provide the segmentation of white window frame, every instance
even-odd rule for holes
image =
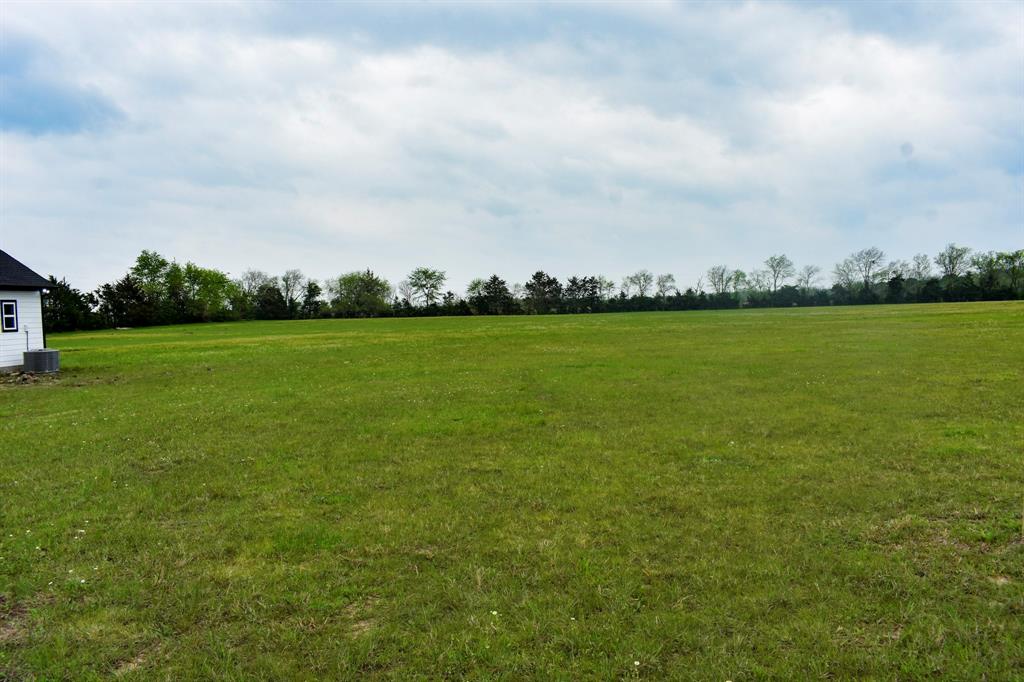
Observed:
[[[18,318],[18,309],[17,300],[2,300],[0,303],[0,329],[4,333],[15,333],[19,331]],[[8,325],[9,320],[13,321],[13,326]],[[13,312],[8,312],[10,310]]]

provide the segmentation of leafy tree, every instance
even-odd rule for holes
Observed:
[[[276,281],[270,281],[261,285],[255,295],[255,312],[257,319],[270,320],[288,319],[289,315],[287,303]]]
[[[370,269],[358,272],[352,272],[342,275],[328,283],[328,292],[331,297],[331,306],[335,314],[344,317],[369,317],[383,315],[391,310],[389,301],[393,293],[391,286],[386,280],[374,274]]]
[[[98,302],[94,295],[82,292],[70,286],[65,278],[58,281],[52,274],[49,278],[50,283],[47,292],[43,297],[43,320],[44,328],[51,332],[70,331],[96,328],[101,322],[93,311]]]
[[[137,258],[129,273],[151,301],[158,301],[166,295],[166,285],[168,270],[171,264],[168,260],[155,251],[143,250]]]
[[[569,278],[565,287],[563,300],[567,311],[575,313],[586,312],[592,312],[597,309],[603,299],[601,289],[601,278],[592,276],[574,276]]]
[[[156,307],[155,302],[149,297],[138,279],[131,274],[115,282],[101,285],[95,293],[98,304],[97,311],[106,326],[115,327],[131,327],[152,324],[155,317]]]
[[[905,297],[905,279],[899,272],[895,272],[889,280],[887,285],[886,302],[895,303],[903,302]]]
[[[971,256],[971,267],[976,273],[978,286],[981,290],[983,298],[1003,298],[999,294],[1009,293],[1000,291],[1001,278],[1002,272],[1000,256],[998,252],[977,252]]]
[[[562,299],[563,291],[562,286],[558,279],[538,270],[525,285],[525,301],[529,310],[538,314],[545,314],[558,311]]]
[[[731,275],[731,284],[734,293],[738,293],[743,289],[749,285],[747,274],[741,270],[734,270]]]
[[[469,291],[470,295],[469,306],[479,314],[508,314],[516,312],[516,304],[511,292],[508,287],[506,282],[494,274],[487,280],[475,280],[471,283]]]
[[[308,319],[319,317],[322,309],[323,303],[321,299],[322,289],[316,280],[310,279],[306,281],[301,308],[301,316]]]
[[[189,262],[181,270],[181,289],[187,318],[204,321],[229,319],[231,311],[231,300],[236,296],[235,285],[226,274],[218,270],[201,267]]]
[[[404,283],[408,286],[409,300],[415,303],[428,306],[436,304],[439,300],[441,291],[446,280],[446,275],[444,271],[423,267],[418,267],[412,271]]]
[[[486,283],[486,280],[480,278],[476,278],[471,281],[467,287],[467,297],[471,299],[482,296],[484,292],[484,288]]]
[[[1020,286],[1024,281],[1024,249],[1020,249],[1012,252],[1003,252],[999,254],[999,259],[1002,266],[1008,277],[1010,290],[1016,295],[1020,294]]]

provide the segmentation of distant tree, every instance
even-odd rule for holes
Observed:
[[[299,312],[299,297],[305,286],[306,279],[301,270],[295,269],[289,269],[280,277],[280,289],[289,310],[290,316],[294,317]]]
[[[653,273],[644,269],[636,272],[624,278],[622,286],[622,291],[628,295],[647,297],[650,293],[655,279]]]
[[[307,319],[319,317],[324,303],[321,299],[322,289],[316,280],[310,279],[306,280],[301,309],[301,316]]]
[[[487,280],[474,280],[470,285],[469,293],[470,297],[469,304],[477,314],[509,314],[517,311],[515,301],[505,281],[494,275]]]
[[[97,311],[106,326],[117,327],[128,327],[152,324],[155,317],[156,305],[143,288],[139,280],[129,273],[116,282],[101,285],[94,293],[98,303]]]
[[[602,275],[597,275],[594,279],[598,290],[600,299],[605,300],[611,299],[615,295],[616,285],[612,280]]]
[[[449,315],[466,315],[471,314],[471,310],[466,302],[451,291],[446,291],[442,298],[441,305],[444,314]]]
[[[232,279],[229,292],[228,306],[234,319],[253,319],[255,316],[254,301],[252,297],[245,293],[242,280],[240,279]]]
[[[604,298],[601,289],[601,278],[597,276],[574,276],[569,278],[563,294],[563,300],[567,312],[592,312],[598,308]]]
[[[1007,275],[1009,283],[1010,290],[1016,294],[1020,294],[1020,287],[1024,280],[1024,249],[1020,249],[1012,252],[1000,252],[999,257],[1000,263]]]
[[[447,277],[444,271],[423,267],[418,267],[412,271],[403,284],[407,286],[410,300],[414,303],[430,306],[436,304],[440,299],[440,294]]]
[[[965,274],[969,262],[970,248],[957,246],[953,243],[949,243],[946,248],[935,257],[935,263],[939,268],[943,277],[957,277]]]
[[[277,320],[289,318],[289,312],[287,303],[276,281],[271,281],[261,285],[255,294],[254,301],[255,314],[257,319],[270,320]]]
[[[369,317],[383,315],[390,310],[389,301],[393,294],[392,288],[388,282],[368,269],[363,271],[344,274],[328,282],[328,292],[331,297],[331,307],[335,314],[345,317]]]
[[[486,284],[486,280],[480,278],[476,278],[471,281],[467,287],[467,298],[472,299],[478,297],[483,296],[484,292],[484,288]]]
[[[910,267],[909,278],[917,280],[925,280],[931,277],[931,259],[925,254],[918,254],[913,257]]]
[[[772,291],[773,275],[768,271],[759,269],[751,272],[747,280],[748,288],[755,293],[766,293]]]
[[[835,264],[833,272],[834,283],[838,286],[848,289],[852,288],[856,280],[856,269],[851,258],[847,258]]]
[[[230,319],[232,313],[231,302],[236,295],[235,285],[225,273],[215,269],[205,268],[189,262],[181,270],[181,281],[180,286],[183,315],[184,319],[205,321]]]
[[[902,274],[898,271],[893,271],[891,277],[887,283],[886,301],[890,303],[899,303],[904,301],[905,297],[905,280]]]
[[[980,296],[987,300],[1014,298],[1015,292],[1009,274],[1004,267],[1004,254],[994,251],[988,252],[977,252],[971,256],[971,268],[975,273]]]
[[[55,332],[93,329],[101,324],[101,319],[92,311],[98,302],[94,295],[82,292],[70,286],[66,279],[57,280],[52,274],[49,278],[50,285],[42,300],[43,304],[43,328],[50,332]]]
[[[886,273],[884,265],[885,259],[885,253],[876,247],[872,247],[853,253],[848,260],[852,267],[853,272],[857,275],[866,287],[883,279]]]
[[[152,302],[157,303],[166,295],[166,280],[171,263],[165,258],[155,251],[143,250],[137,258],[129,273]]]
[[[546,314],[558,311],[562,299],[563,289],[558,279],[538,270],[524,286],[524,301],[528,310],[537,314]]]
[[[665,298],[678,291],[674,275],[666,273],[658,276],[656,279],[656,286],[655,295],[660,298]]]
[[[797,286],[806,292],[814,287],[821,271],[821,268],[815,265],[805,265],[800,271],[797,277]]]
[[[773,293],[777,291],[780,285],[784,284],[786,280],[792,277],[796,274],[795,268],[793,263],[788,257],[783,254],[770,256],[765,262],[767,270],[767,280],[770,285],[770,289]]]
[[[563,306],[566,312],[573,313],[578,313],[587,311],[587,306],[585,302],[586,294],[585,282],[587,278],[574,275],[568,278],[563,294]]]
[[[239,280],[241,288],[244,294],[255,302],[256,293],[266,284],[276,283],[276,279],[262,271],[250,269],[244,272]]]
[[[415,292],[407,279],[402,281],[396,286],[397,297],[400,300],[408,301],[411,307],[412,302],[415,297]]]
[[[731,286],[734,293],[738,293],[748,286],[748,278],[746,273],[741,270],[736,270],[731,273]]]
[[[913,266],[906,261],[897,259],[889,262],[885,269],[884,277],[890,279],[894,277],[898,277],[905,280],[910,277]]]
[[[715,265],[707,271],[707,278],[710,286],[715,294],[723,294],[728,292],[731,287],[733,272],[725,265]]]

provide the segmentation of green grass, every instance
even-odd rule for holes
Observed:
[[[747,680],[771,678],[1008,679],[1024,677],[1024,303],[990,303],[886,307],[540,317],[242,323],[51,336],[67,370],[56,382],[0,386],[0,679],[195,678],[653,678]]]

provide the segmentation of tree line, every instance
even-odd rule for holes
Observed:
[[[768,257],[761,267],[748,272],[722,264],[711,267],[694,285],[681,289],[672,275],[639,270],[617,283],[601,275],[574,275],[563,281],[540,270],[523,284],[510,284],[497,275],[473,280],[462,295],[446,289],[446,272],[426,267],[417,268],[395,286],[369,269],[349,272],[321,282],[307,277],[295,268],[277,276],[253,269],[234,279],[222,271],[170,260],[153,251],[143,250],[125,276],[85,293],[50,275],[51,286],[44,298],[44,320],[47,330],[58,331],[216,321],[406,316],[544,314],[805,306],[1024,299],[1024,249],[1008,252],[978,252],[952,243],[933,258],[919,253],[909,261],[889,260],[877,246],[858,251],[833,266],[831,286],[822,285],[822,269],[811,264],[798,268],[784,253]]]

